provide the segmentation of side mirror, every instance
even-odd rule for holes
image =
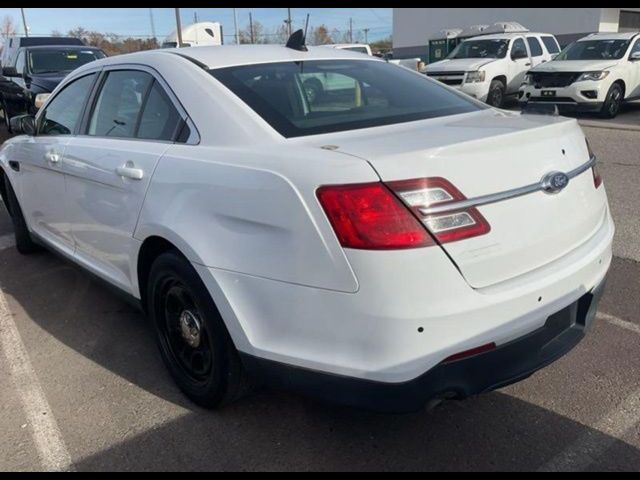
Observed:
[[[630,57],[630,61],[639,61],[640,59],[640,51],[636,51],[638,52],[633,52]]]
[[[32,136],[35,135],[36,131],[35,117],[31,115],[19,115],[21,116],[12,117],[10,120],[10,125],[13,132],[17,134],[24,134]]]
[[[512,61],[513,60],[521,59],[525,58],[528,58],[528,55],[526,51],[518,49],[519,50],[513,50],[511,54]]]
[[[17,71],[15,67],[9,66],[7,67],[3,67],[2,70],[2,75],[6,77],[17,77],[21,76]]]

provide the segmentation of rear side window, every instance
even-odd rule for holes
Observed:
[[[73,134],[80,120],[83,110],[96,76],[96,74],[89,74],[65,86],[48,104],[40,119],[39,135],[68,135]]]
[[[135,138],[137,123],[144,103],[154,79],[151,75],[145,72],[132,70],[130,71],[113,71],[109,73],[103,85],[95,105],[90,121],[88,135],[95,136],[125,138]]]
[[[172,141],[181,123],[181,116],[161,86],[155,81],[149,94],[140,119],[137,138],[155,140]]]
[[[558,53],[560,50],[556,40],[553,37],[549,36],[542,36],[541,38],[547,50],[550,54]]]
[[[533,57],[537,57],[543,55],[543,52],[542,47],[539,42],[537,38],[533,37],[527,37],[527,43],[528,43],[532,58]]]

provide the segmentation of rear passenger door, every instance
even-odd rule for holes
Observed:
[[[543,48],[538,38],[534,36],[528,36],[526,38],[529,49],[531,60],[531,68],[532,68],[550,59],[544,52]]]
[[[159,159],[186,127],[177,102],[168,92],[168,88],[153,70],[138,66],[129,68],[118,67],[104,70],[84,120],[83,134],[71,140],[65,152],[65,172],[67,176],[67,194],[77,259],[89,269],[126,291],[132,292],[132,261],[138,246],[133,234],[149,182]]]

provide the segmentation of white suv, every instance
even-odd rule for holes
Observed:
[[[526,73],[532,67],[551,60],[560,50],[557,41],[553,35],[540,33],[524,32],[486,35],[472,38],[461,42],[446,59],[429,65],[424,69],[427,75],[491,105],[500,108],[506,95],[516,94],[524,79]]]
[[[593,34],[581,39],[564,49],[553,61],[538,66],[530,71],[520,89],[519,100],[523,106],[529,103],[544,103],[557,105],[560,110],[570,111],[597,112],[607,118],[613,118],[619,113],[621,102],[640,98],[640,33],[611,33]]]

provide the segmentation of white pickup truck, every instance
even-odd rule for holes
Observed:
[[[577,41],[566,48],[552,61],[538,66],[530,71],[520,89],[519,99],[522,106],[541,103],[557,105],[560,111],[598,112],[605,118],[613,118],[618,114],[622,102],[640,98],[640,33],[636,32],[608,33],[592,34]]]
[[[502,106],[505,96],[517,94],[528,70],[542,63],[550,61],[560,50],[557,40],[552,34],[526,32],[484,35],[464,40],[443,60],[427,65],[425,71],[426,75],[498,108]]]

